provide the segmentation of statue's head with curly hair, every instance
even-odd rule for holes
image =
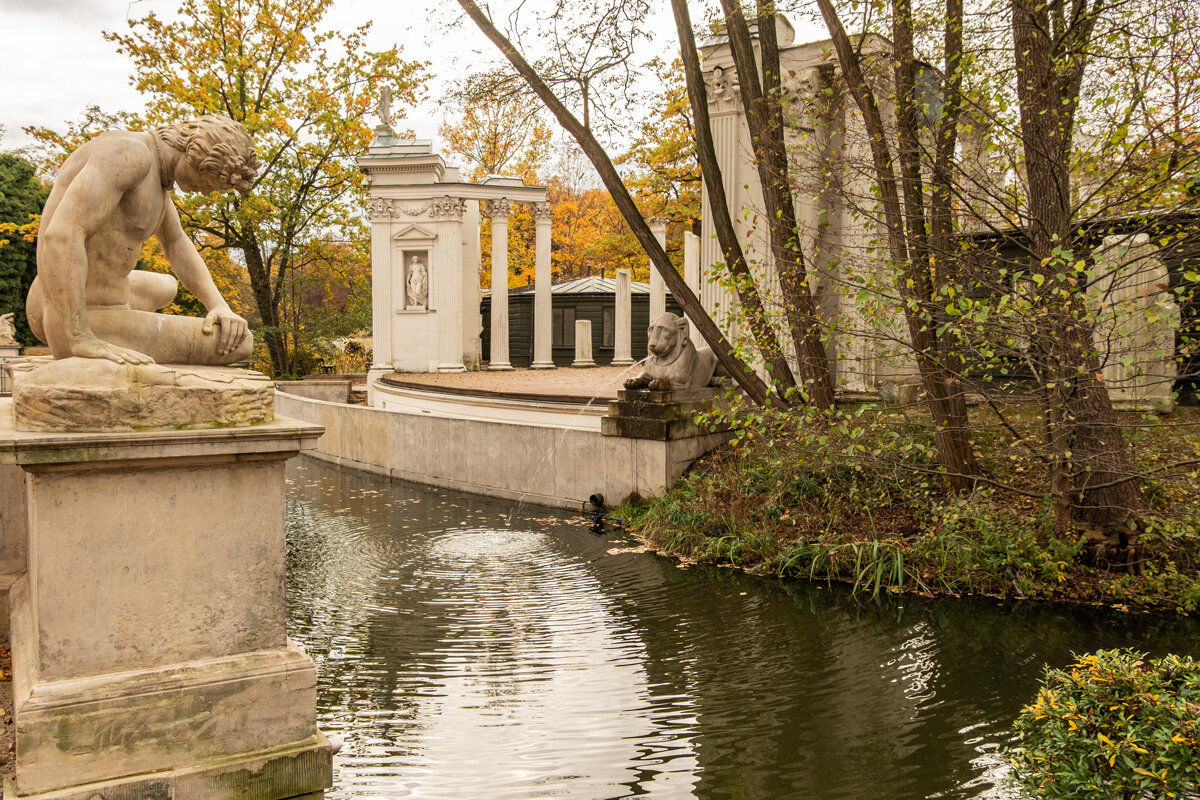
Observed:
[[[247,192],[252,187],[260,165],[251,139],[244,126],[226,117],[217,115],[206,115],[193,120],[156,128],[153,134],[167,145],[181,152],[195,170],[216,176],[224,183],[242,192]]]

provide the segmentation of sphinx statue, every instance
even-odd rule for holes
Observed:
[[[625,389],[649,389],[653,391],[665,391],[706,387],[713,383],[717,367],[717,357],[709,347],[697,348],[690,339],[687,319],[668,312],[653,320],[648,329],[648,350],[650,355],[641,374],[626,381]]]

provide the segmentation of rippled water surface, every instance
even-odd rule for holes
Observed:
[[[904,598],[875,604],[820,585],[764,581],[717,568],[687,568],[634,551],[616,536],[593,536],[580,516],[404,484],[299,459],[289,469],[289,626],[318,664],[320,725],[346,741],[335,761],[335,798],[616,798],[620,797],[891,800],[1004,797],[1002,747],[1019,708],[1033,696],[1043,663],[1066,664],[1070,652],[1122,645],[1200,655],[1200,628],[1191,621]]]

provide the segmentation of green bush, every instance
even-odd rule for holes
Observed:
[[[1064,670],[1047,668],[1043,685],[1034,703],[1024,708],[1014,725],[1020,742],[1012,754],[1014,777],[1025,796],[1085,800],[1129,800],[1147,798],[1200,798],[1200,664],[1190,658],[1174,656],[1147,660],[1145,656],[1128,650],[1115,650],[1075,657],[1077,661]]]

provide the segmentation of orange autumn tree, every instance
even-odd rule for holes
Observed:
[[[390,86],[397,106],[415,104],[425,77],[423,64],[402,59],[397,48],[371,52],[366,45],[369,23],[347,32],[326,30],[323,22],[334,0],[182,0],[177,14],[165,19],[154,13],[130,20],[128,33],[108,32],[105,37],[133,62],[132,83],[149,99],[144,118],[155,125],[212,113],[224,114],[248,127],[264,165],[252,193],[243,197],[230,194],[178,198],[182,219],[194,236],[201,232],[238,254],[248,272],[257,319],[256,339],[265,345],[273,373],[296,373],[303,359],[284,313],[294,283],[313,262],[307,255],[323,241],[366,241],[366,228],[361,209],[366,195],[365,177],[353,161],[372,141],[371,115],[382,85]]]

